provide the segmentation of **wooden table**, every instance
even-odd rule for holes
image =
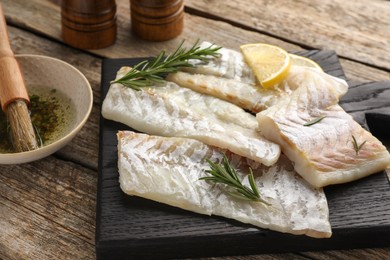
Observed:
[[[15,53],[46,55],[61,59],[73,65],[83,72],[90,82],[94,92],[94,104],[92,113],[84,128],[71,143],[57,153],[44,159],[31,163],[19,165],[0,165],[0,259],[94,259],[96,190],[98,162],[100,102],[100,76],[102,58],[137,57],[154,55],[163,49],[172,50],[184,39],[192,43],[197,39],[205,40],[236,49],[243,43],[262,42],[278,45],[290,51],[313,49],[334,49],[339,56],[341,63],[349,80],[364,82],[371,81],[390,80],[390,56],[388,52],[390,48],[390,2],[382,0],[367,1],[363,0],[350,1],[338,0],[266,1],[226,0],[222,1],[208,0],[186,1],[185,28],[182,34],[174,40],[156,43],[143,41],[132,35],[130,28],[129,0],[117,0],[118,34],[116,43],[111,47],[94,51],[78,50],[65,45],[61,38],[61,29],[59,0],[1,0],[6,16],[11,43]],[[275,259],[317,259],[340,258],[386,259],[390,257],[390,248],[376,248],[335,251],[291,253],[253,256],[235,256],[228,259],[252,259],[256,258]]]

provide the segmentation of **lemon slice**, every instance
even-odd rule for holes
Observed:
[[[322,71],[323,71],[319,64],[318,64],[312,60],[305,57],[299,56],[300,55],[290,54],[290,56],[292,60],[292,64],[295,65],[307,67],[316,68]]]
[[[288,73],[291,63],[291,59],[288,53],[284,50],[276,46],[267,44],[258,43],[254,44],[248,44],[240,46],[241,51],[246,62],[253,71],[258,80],[264,88],[269,88],[281,82],[287,77]]]

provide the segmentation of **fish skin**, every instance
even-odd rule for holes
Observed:
[[[339,98],[347,91],[348,86],[340,80],[313,69],[307,68],[300,68],[290,73],[288,81],[293,82],[300,86],[288,97],[284,97],[275,105],[261,112],[256,115],[259,125],[260,132],[268,139],[281,145],[282,151],[288,158],[294,162],[294,168],[303,178],[316,187],[323,187],[329,185],[349,182],[383,170],[390,162],[390,155],[380,141],[362,127],[338,105]],[[352,136],[356,138],[359,144],[366,141],[358,153],[354,148]],[[310,126],[303,126],[309,121],[325,116],[320,122]]]
[[[195,92],[186,88],[182,88],[175,84],[169,82],[159,86],[142,88],[142,91],[136,91],[118,84],[111,85],[102,105],[102,114],[105,118],[123,123],[141,132],[157,135],[193,138],[214,146],[229,150],[242,156],[247,157],[267,165],[271,165],[275,163],[280,155],[280,146],[267,140],[261,136],[257,130],[257,122],[255,117],[235,105],[222,100]],[[118,78],[124,75],[131,68],[125,67],[118,71]]]
[[[120,187],[126,194],[138,196],[202,214],[222,216],[267,229],[299,235],[305,235],[316,238],[327,238],[331,236],[331,231],[327,201],[322,189],[314,188],[305,181],[294,171],[290,161],[285,156],[281,156],[278,162],[269,168],[256,162],[215,147],[209,146],[196,140],[185,138],[165,137],[153,136],[126,131],[119,131],[117,135],[118,139],[118,162]],[[262,203],[245,201],[232,197],[221,190],[219,186],[198,179],[205,176],[205,170],[210,168],[205,159],[209,159],[214,162],[222,160],[224,153],[228,156],[239,177],[245,185],[249,185],[247,180],[248,166],[253,169],[256,184],[262,198],[272,205],[268,206]]]

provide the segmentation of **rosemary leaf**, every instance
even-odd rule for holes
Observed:
[[[214,163],[209,160],[206,160],[210,166],[210,170],[204,171],[212,176],[199,177],[199,180],[203,180],[211,182],[218,184],[222,184],[226,185],[227,191],[228,194],[236,198],[263,203],[267,205],[271,205],[262,199],[261,200],[260,194],[256,186],[252,170],[253,169],[249,168],[248,180],[249,180],[250,187],[243,185],[238,176],[236,170],[230,164],[225,154],[221,164]]]
[[[356,153],[356,155],[358,155],[360,150],[361,150],[364,145],[366,142],[366,140],[364,141],[360,144],[359,145],[355,137],[354,136],[353,134],[352,137],[354,149]]]
[[[231,196],[237,199],[249,201],[253,201],[253,199],[242,194],[238,192],[228,192],[230,191],[226,192]]]
[[[250,185],[253,191],[253,192],[256,196],[257,197],[259,198],[260,196],[259,192],[256,185],[255,184],[253,173],[251,168],[249,168],[250,173],[248,177]]]
[[[319,117],[308,122],[303,125],[305,126],[310,126],[320,122],[322,120],[327,116],[322,116],[320,117]]]
[[[206,48],[201,49],[197,42],[188,50],[183,47],[184,41],[182,41],[178,48],[171,54],[167,55],[165,51],[160,52],[160,54],[155,57],[150,61],[143,61],[136,65],[127,73],[122,77],[110,83],[118,83],[138,91],[143,87],[150,86],[154,84],[163,82],[165,77],[169,73],[175,72],[182,67],[190,67],[194,66],[188,61],[192,59],[203,61],[206,61],[219,56],[218,50],[222,47],[211,45]]]

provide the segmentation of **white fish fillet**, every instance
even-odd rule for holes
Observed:
[[[282,98],[277,104],[257,114],[259,129],[264,136],[281,145],[283,153],[294,162],[295,169],[303,178],[316,187],[322,187],[328,185],[349,182],[377,172],[386,168],[390,161],[390,155],[381,142],[364,129],[337,104],[340,96],[344,94],[348,87],[339,80],[316,70],[307,68],[302,68],[289,75],[289,82],[294,82],[300,86],[288,97]],[[304,124],[322,116],[326,116],[322,121],[310,126],[304,126]],[[354,147],[353,137],[357,139],[357,144],[365,143],[357,153]]]
[[[241,53],[237,51],[225,48],[221,48],[218,52],[220,55],[220,57],[214,59],[210,59],[207,63],[197,60],[189,60],[196,67],[183,68],[183,71],[199,74],[212,75],[225,78],[232,79],[245,83],[249,84],[256,85],[256,78],[251,69],[247,66]],[[200,48],[206,48],[213,44],[207,42],[203,42],[200,44]]]
[[[180,86],[188,88],[198,92],[220,98],[252,112],[257,113],[275,104],[281,97],[289,94],[293,89],[287,84],[281,84],[271,89],[265,89],[261,87],[249,66],[245,62],[242,53],[230,49],[222,48],[219,51],[220,57],[214,58],[206,63],[198,61],[193,61],[192,64],[196,66],[192,68],[184,68],[180,71],[176,73],[172,73],[167,76],[167,80],[174,82]],[[203,42],[200,46],[203,48],[209,47],[211,44],[207,42]]]
[[[229,150],[235,153],[270,166],[276,162],[280,154],[280,146],[267,140],[261,136],[257,130],[257,122],[255,117],[242,109],[228,102],[192,91],[186,88],[182,88],[172,82],[164,85],[145,88],[141,91],[135,91],[118,84],[112,84],[102,105],[102,113],[105,118],[123,123],[139,131],[150,134],[166,136],[187,137],[193,138],[218,147]],[[130,68],[122,68],[118,73],[118,78],[125,74]]]
[[[288,95],[288,89],[283,89],[278,88],[274,89],[265,89],[261,87],[242,82],[234,79],[224,78],[211,75],[193,74],[179,71],[168,75],[166,80],[174,82],[180,86],[188,88],[201,93],[210,95],[225,100],[251,112],[256,113],[261,111],[275,104],[281,96]]]
[[[151,136],[127,131],[118,132],[118,164],[120,176],[120,186],[125,193],[142,197],[198,213],[209,215],[219,215],[263,228],[294,234],[303,234],[318,238],[331,237],[331,229],[328,217],[328,205],[323,190],[314,188],[306,182],[294,171],[290,161],[283,156],[279,160],[273,167],[267,167],[247,159],[207,145],[194,139]],[[210,168],[205,159],[213,161],[221,161],[224,152],[229,157],[239,176],[248,185],[246,177],[249,165],[253,170],[256,184],[262,197],[272,205],[268,206],[262,203],[250,202],[234,198],[224,192],[219,185],[214,185],[198,179],[206,175],[204,171]]]

